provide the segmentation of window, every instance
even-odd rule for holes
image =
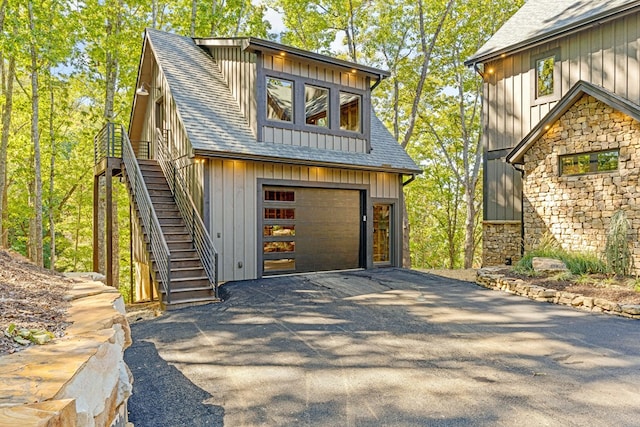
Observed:
[[[554,72],[555,56],[544,58],[536,61],[536,77],[537,97],[552,95],[554,92]]]
[[[361,97],[360,95],[344,92],[340,92],[340,129],[351,131],[361,132]]]
[[[264,200],[267,201],[291,201],[291,202],[295,201],[295,191],[283,191],[269,190],[265,190],[264,195]]]
[[[374,250],[373,251],[373,261],[376,263],[389,263],[391,259],[391,205],[385,204],[374,204],[373,209],[374,234],[373,239]]]
[[[293,93],[294,85],[292,81],[270,77],[267,77],[267,119],[284,121],[287,122],[293,122]]]
[[[305,85],[305,116],[306,124],[324,127],[329,127],[329,90],[324,88],[309,85]]]
[[[610,150],[599,152],[574,154],[560,157],[560,175],[577,175],[590,173],[607,172],[618,170],[618,166],[619,150]]]

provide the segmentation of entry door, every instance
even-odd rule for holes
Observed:
[[[361,195],[359,190],[264,186],[263,190],[262,229],[262,237],[261,246],[263,258],[263,275],[349,269],[361,267],[363,246],[361,240],[362,226],[361,203]]]

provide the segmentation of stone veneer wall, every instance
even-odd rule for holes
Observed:
[[[640,123],[589,95],[584,95],[525,153],[524,206],[525,250],[532,249],[547,233],[565,249],[575,251],[592,251],[600,255],[604,250],[610,219],[616,210],[623,209],[632,225],[633,232],[630,238],[636,271],[640,273],[640,246],[637,241],[640,228]],[[559,155],[605,150],[619,149],[619,170],[614,172],[595,173],[575,176],[560,176]]]
[[[483,224],[483,257],[482,266],[490,266],[505,265],[507,258],[511,258],[513,264],[521,258],[521,221],[485,221]]]

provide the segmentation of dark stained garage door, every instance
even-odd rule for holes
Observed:
[[[264,275],[348,269],[361,267],[361,191],[355,190],[264,186],[262,194],[262,234],[260,244],[262,250]]]

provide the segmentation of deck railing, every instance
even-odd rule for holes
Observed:
[[[127,179],[129,183],[131,197],[135,202],[144,231],[149,241],[153,258],[160,278],[160,282],[165,292],[167,303],[171,303],[171,255],[155,211],[132,146],[127,134],[122,126],[112,123],[107,123],[95,138],[95,155],[96,163],[105,157],[121,157],[123,161]]]
[[[113,123],[107,123],[98,133],[94,138],[94,156],[95,164],[97,164],[106,157],[122,158],[122,143],[123,137],[126,133],[121,125],[116,125]]]
[[[155,146],[156,150],[156,157],[164,173],[177,205],[182,215],[194,243],[194,245],[200,257],[208,278],[212,286],[216,298],[218,298],[218,254],[215,248],[212,240],[187,189],[185,179],[182,174],[183,169],[179,169],[176,164],[175,157],[172,148],[168,146],[167,139],[159,129],[156,129],[156,142]]]

